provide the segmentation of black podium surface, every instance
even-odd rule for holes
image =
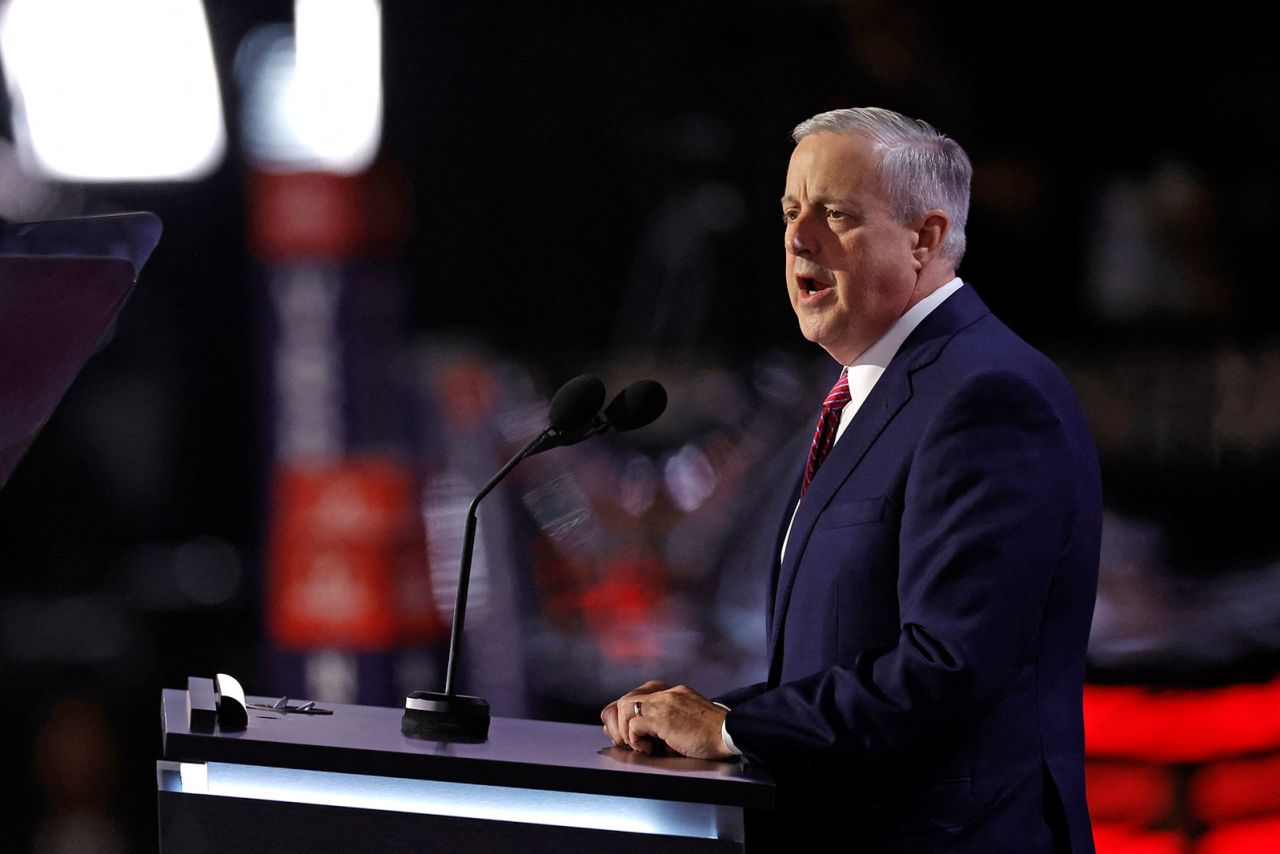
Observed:
[[[162,702],[163,759],[158,766],[162,851],[212,850],[223,845],[279,842],[283,826],[310,851],[352,850],[357,840],[377,839],[396,850],[575,851],[743,851],[743,810],[771,808],[774,787],[766,772],[733,763],[648,756],[610,746],[599,726],[494,718],[485,743],[456,743],[412,739],[400,734],[401,709],[332,704],[333,715],[303,715],[251,710],[247,729],[237,732],[197,732],[188,725],[186,691],[164,690]]]

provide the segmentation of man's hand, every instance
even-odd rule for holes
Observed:
[[[672,750],[686,756],[705,759],[732,759],[734,755],[725,747],[722,736],[722,727],[727,712],[690,688],[683,686],[671,687],[659,681],[649,681],[605,707],[600,714],[605,733],[616,746],[626,746],[643,753],[654,753],[658,742],[663,742]]]

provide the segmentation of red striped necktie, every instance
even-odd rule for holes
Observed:
[[[801,498],[806,493],[817,471],[835,443],[841,413],[850,400],[847,369],[841,372],[839,379],[832,388],[823,404],[821,414],[816,427],[804,473],[801,490]]]

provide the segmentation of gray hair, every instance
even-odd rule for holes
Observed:
[[[965,251],[965,227],[969,207],[972,166],[966,153],[956,142],[927,123],[883,108],[862,107],[836,110],[819,114],[798,124],[791,135],[796,142],[812,134],[826,132],[866,135],[882,152],[878,173],[882,187],[899,221],[905,225],[931,209],[939,209],[949,214],[950,226],[939,253],[958,266]]]

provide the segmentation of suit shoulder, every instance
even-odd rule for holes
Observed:
[[[1000,411],[1018,403],[1029,410],[1050,413],[1076,438],[1080,453],[1085,453],[1086,436],[1091,447],[1091,432],[1079,401],[1068,379],[1053,361],[1029,344],[993,315],[987,313],[951,336],[939,349],[935,358],[912,376],[912,385],[936,412],[986,403]]]
[[[946,343],[939,354],[938,362],[948,376],[951,387],[957,389],[975,382],[984,387],[1026,384],[1055,401],[1065,397],[1074,402],[1075,396],[1066,377],[1054,362],[1019,336],[992,314],[988,314],[958,332]]]

